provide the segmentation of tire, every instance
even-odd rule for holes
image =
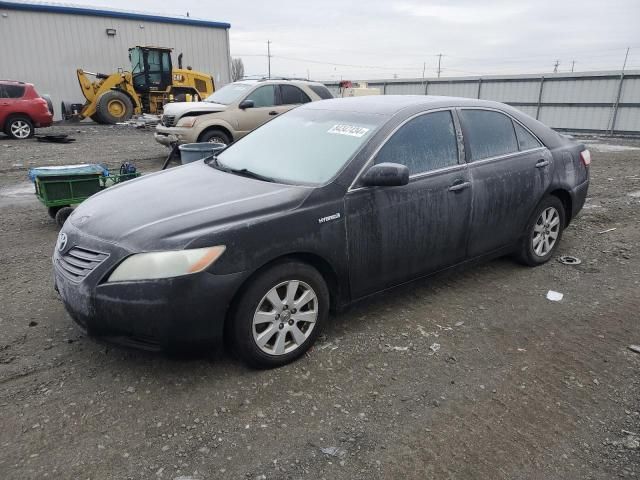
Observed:
[[[57,218],[56,217],[56,215],[61,208],[64,208],[64,206],[54,206],[52,207],[48,207],[47,211],[49,216],[53,219]]]
[[[306,264],[294,261],[286,261],[275,265],[257,275],[243,292],[236,303],[230,320],[229,331],[235,352],[248,365],[255,368],[275,368],[289,363],[300,357],[313,345],[327,318],[329,309],[329,291],[321,274],[314,268]],[[273,304],[268,298],[279,299]],[[291,302],[291,298],[295,299],[293,305],[286,305]]]
[[[219,129],[214,129],[207,130],[202,134],[200,136],[198,141],[201,142],[222,143],[228,145],[232,142],[227,133]]]
[[[47,102],[49,112],[53,115],[55,115],[53,104],[53,103],[50,96],[46,94],[40,96]]]
[[[546,263],[553,255],[560,243],[564,227],[566,224],[566,215],[563,203],[557,197],[549,195],[544,198],[537,206],[527,226],[516,252],[516,258],[522,263],[528,266],[534,267]]]
[[[113,124],[129,120],[132,116],[133,112],[133,104],[130,98],[121,91],[112,90],[102,94],[97,101],[96,112],[92,117],[98,118],[98,123]]]
[[[73,208],[69,206],[65,206],[65,207],[60,208],[57,212],[55,216],[55,220],[57,224],[61,229],[67,219],[73,212]]]
[[[33,137],[34,133],[34,129],[33,124],[29,118],[22,115],[13,116],[8,119],[5,125],[5,133],[12,138],[18,140],[24,140]]]
[[[96,114],[94,114],[90,116],[91,120],[99,124],[105,124],[105,123],[102,119],[102,117]]]

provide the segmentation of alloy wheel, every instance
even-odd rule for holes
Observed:
[[[540,257],[544,257],[549,254],[554,247],[558,238],[560,231],[560,216],[555,207],[548,207],[542,211],[534,226],[532,240],[532,245],[534,253]]]
[[[318,318],[318,299],[316,293],[307,283],[297,280],[290,280],[281,283],[270,289],[259,302],[253,318],[252,332],[255,343],[265,353],[278,356],[287,354],[297,349],[309,338]]]
[[[11,124],[10,129],[12,134],[15,138],[24,139],[29,137],[31,133],[31,126],[26,122],[22,120],[16,120]]]

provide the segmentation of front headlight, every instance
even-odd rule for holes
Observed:
[[[174,277],[199,272],[205,269],[215,262],[224,252],[226,247],[222,245],[213,247],[174,251],[152,252],[135,254],[125,259],[110,275],[107,282],[127,281],[156,279]]]
[[[188,117],[184,117],[179,120],[176,126],[178,127],[182,127],[191,128],[195,124],[197,117],[193,116],[186,116]]]

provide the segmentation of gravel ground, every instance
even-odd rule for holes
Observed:
[[[167,150],[156,145],[149,131],[82,124],[48,129],[72,134],[78,141],[70,146],[0,140],[0,479],[82,478],[97,479],[239,479],[426,479],[603,479],[640,477],[640,355],[627,349],[640,340],[640,141],[587,138],[593,152],[592,185],[587,205],[565,234],[558,253],[574,255],[583,260],[577,267],[554,261],[532,270],[503,259],[405,286],[368,300],[333,318],[315,348],[297,363],[272,371],[250,371],[225,353],[193,358],[173,358],[109,346],[84,337],[67,316],[51,284],[50,256],[58,231],[25,182],[26,169],[32,165],[106,162],[113,167],[128,159],[146,173],[159,168]],[[549,289],[565,294],[561,302],[551,302],[544,297]]]

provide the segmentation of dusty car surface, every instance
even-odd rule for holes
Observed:
[[[308,103],[269,122],[213,158],[134,180],[97,194],[78,207],[61,230],[53,258],[56,286],[70,314],[87,332],[149,348],[169,348],[198,341],[218,345],[226,338],[245,362],[258,367],[280,366],[299,357],[313,344],[329,312],[384,289],[471,261],[513,253],[525,265],[537,266],[550,260],[565,229],[582,207],[588,190],[590,154],[583,146],[505,104],[459,98],[412,96],[370,96]]]
[[[53,121],[52,108],[46,100],[39,95],[32,84],[17,81],[5,80],[0,80],[0,130],[12,138],[19,140],[30,138],[35,134],[35,128],[44,127],[49,127]]]
[[[155,140],[166,146],[177,144],[200,142],[215,142],[229,144],[241,138],[251,131],[275,117],[299,105],[324,99],[333,98],[328,89],[320,83],[302,80],[242,80],[222,87],[202,102],[183,102],[167,104],[155,133]]]

